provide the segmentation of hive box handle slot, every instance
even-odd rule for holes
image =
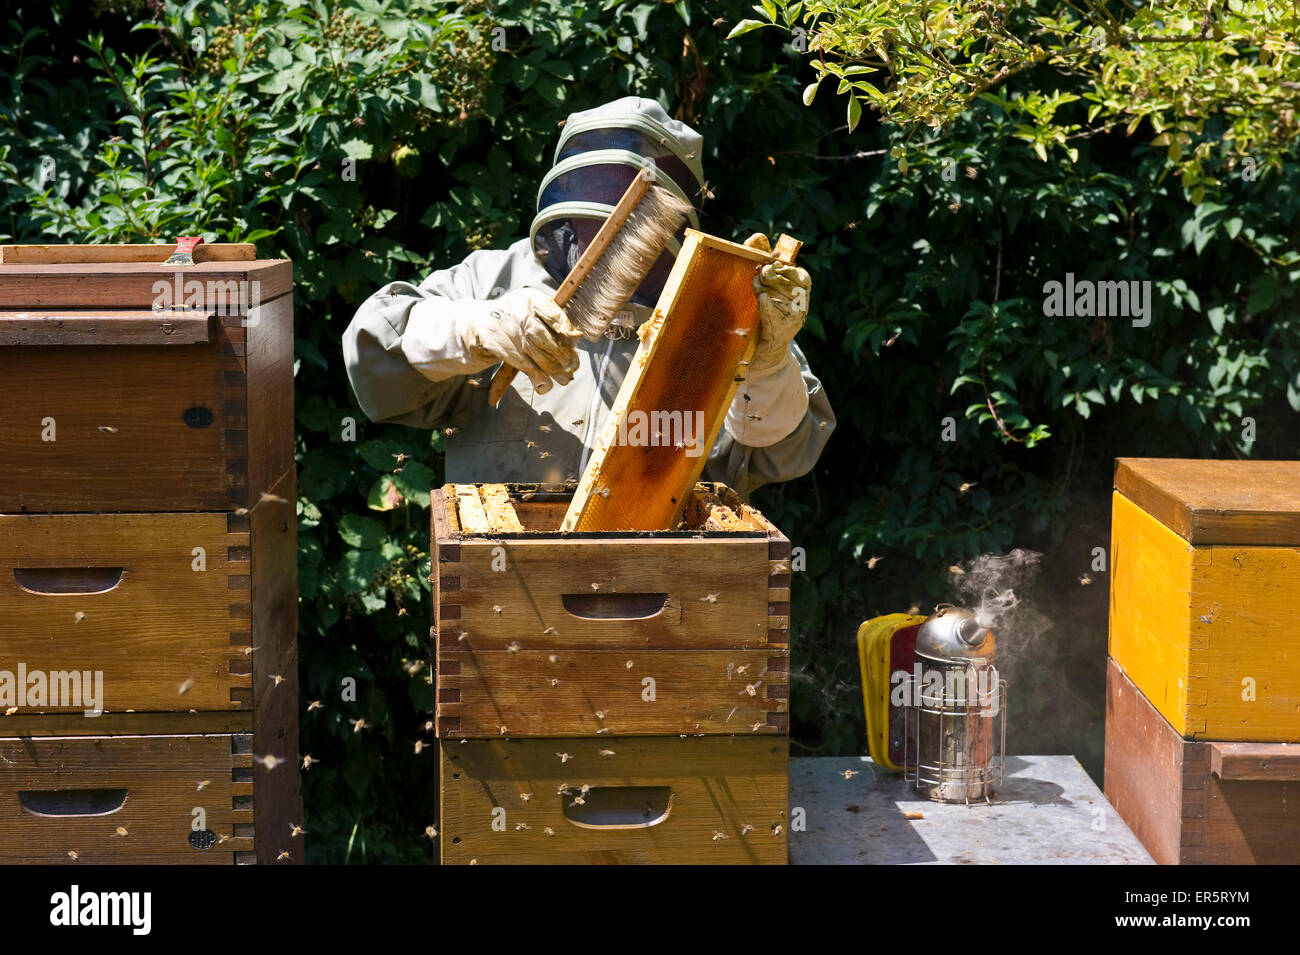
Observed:
[[[667,606],[668,593],[637,593],[583,594],[562,594],[562,603],[565,610],[573,616],[584,619],[603,620],[622,620],[650,618],[659,614]]]
[[[86,595],[106,593],[115,589],[121,584],[124,567],[74,567],[70,568],[13,568],[13,575],[20,588],[30,593],[40,595]]]
[[[36,790],[19,792],[18,797],[23,810],[33,815],[51,817],[100,816],[110,814],[119,810],[125,805],[128,789],[83,789],[79,790]]]
[[[652,827],[666,820],[671,809],[672,791],[670,787],[591,787],[584,795],[560,794],[565,820],[580,828],[609,830],[614,829],[639,829]]]

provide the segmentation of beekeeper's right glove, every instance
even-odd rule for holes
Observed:
[[[547,392],[553,380],[568,384],[579,363],[574,343],[578,333],[548,295],[538,290],[523,287],[492,300],[454,299],[432,296],[420,300],[411,308],[400,346],[409,364],[434,382],[475,374],[503,361],[525,373],[538,393]]]

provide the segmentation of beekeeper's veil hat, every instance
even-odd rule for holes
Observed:
[[[578,259],[581,247],[607,218],[640,168],[650,167],[657,183],[693,205],[704,181],[701,161],[703,137],[688,125],[671,118],[657,101],[630,96],[568,116],[558,143],[553,166],[540,186],[530,237],[534,252],[557,283],[563,280]],[[680,233],[668,246],[631,301],[653,306],[680,247]],[[693,207],[686,224],[699,229],[698,214]]]

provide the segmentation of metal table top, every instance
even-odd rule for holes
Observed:
[[[878,768],[869,757],[797,758],[790,762],[790,863],[804,864],[1154,864],[1151,858],[1072,755],[1006,757],[1006,782],[990,804],[958,805],[937,803],[918,797],[900,774]],[[805,828],[801,831],[798,809],[802,809]]]

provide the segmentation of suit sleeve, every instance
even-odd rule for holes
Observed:
[[[806,410],[786,436],[764,447],[749,446],[736,439],[728,428],[723,429],[711,453],[704,472],[709,479],[726,483],[747,500],[753,490],[765,484],[791,480],[806,474],[814,466],[836,425],[835,415],[819,379],[812,373],[806,358],[797,344],[792,343],[791,350],[798,363],[807,396]]]
[[[418,286],[398,281],[385,285],[362,303],[343,335],[345,368],[361,409],[371,420],[433,429],[455,421],[470,403],[466,378],[475,370],[463,361],[450,326],[456,310],[474,300],[488,300],[508,288],[508,252],[473,252],[463,263],[431,274]],[[412,362],[411,355],[422,356],[419,367]]]

